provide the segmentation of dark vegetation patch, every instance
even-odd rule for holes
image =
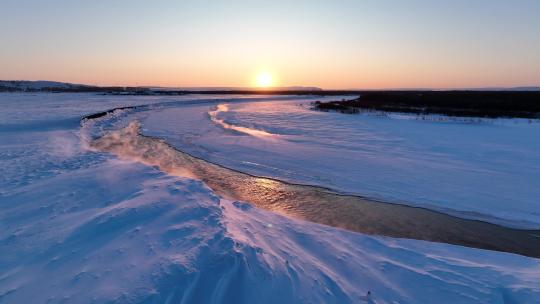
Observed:
[[[343,113],[357,113],[361,111],[377,111],[411,113],[422,115],[437,114],[452,116],[496,118],[501,117],[532,118],[540,118],[540,92],[536,91],[375,91],[371,92],[362,92],[358,99],[324,102],[315,102],[313,108],[324,111],[335,111]]]
[[[120,107],[112,109],[105,111],[92,114],[84,116],[81,120],[83,121],[86,120],[90,120],[95,119],[106,116],[107,115],[117,110],[125,110],[134,109],[138,107],[136,106],[128,106],[124,107]]]

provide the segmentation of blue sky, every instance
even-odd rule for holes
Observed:
[[[540,1],[189,1],[57,1],[0,0],[2,7],[0,11],[0,42],[0,79],[42,79],[113,85],[227,86],[250,86],[257,75],[264,72],[272,75],[276,85],[312,85],[329,88],[459,87],[540,85]]]

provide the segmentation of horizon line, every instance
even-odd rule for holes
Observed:
[[[524,89],[528,88],[540,90],[540,84],[534,85],[500,86],[494,85],[470,87],[388,87],[366,88],[357,87],[355,88],[333,88],[329,89],[324,87],[305,85],[274,86],[270,87],[246,86],[224,86],[220,85],[204,86],[174,86],[152,85],[112,85],[108,84],[106,85],[83,83],[70,82],[57,80],[50,80],[40,79],[36,80],[18,79],[0,79],[0,82],[48,82],[62,84],[85,86],[102,88],[113,87],[134,88],[157,89],[201,90],[249,90],[268,91],[284,89],[299,89],[319,91],[373,91],[392,90],[397,91],[401,90],[405,91],[436,90],[498,90]]]

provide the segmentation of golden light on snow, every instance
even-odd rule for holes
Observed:
[[[261,72],[263,73],[259,73],[256,78],[256,86],[266,88],[272,86],[273,82],[273,80],[272,75],[266,72]]]

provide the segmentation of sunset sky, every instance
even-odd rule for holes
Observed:
[[[316,86],[329,89],[365,88],[439,88],[540,85],[540,1],[474,1],[200,1],[152,1],[0,0],[0,79],[51,80],[102,85],[209,86],[253,86],[265,75],[270,75],[274,86]]]

